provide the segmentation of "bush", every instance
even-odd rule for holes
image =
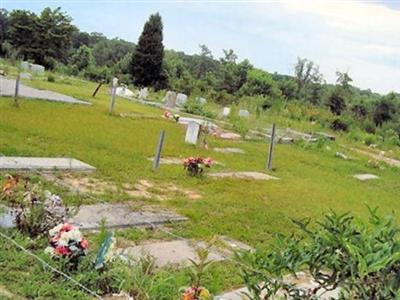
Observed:
[[[213,118],[214,117],[213,113],[210,112],[206,110],[203,104],[197,99],[189,98],[189,100],[183,105],[183,109],[185,112],[197,115],[204,116],[209,118]]]
[[[294,299],[319,299],[318,294],[324,289],[329,290],[340,288],[340,299],[378,299],[383,300],[396,299],[400,292],[400,282],[398,278],[398,272],[400,265],[400,229],[394,217],[383,218],[377,215],[376,210],[370,210],[370,216],[368,224],[361,222],[348,213],[342,215],[332,212],[326,215],[321,221],[310,227],[310,220],[293,222],[299,227],[299,233],[289,236],[278,235],[275,249],[262,250],[258,249],[254,252],[239,253],[238,257],[242,260],[241,270],[243,279],[249,290],[252,299],[271,299],[280,291]],[[300,271],[305,271],[311,276],[317,287],[310,289],[303,289],[284,280],[286,273],[295,274]]]
[[[333,120],[330,126],[331,129],[335,131],[343,131],[347,132],[349,127],[347,123],[346,122],[342,120],[337,118],[338,119]]]
[[[111,75],[108,68],[104,66],[105,67],[100,67],[90,66],[83,71],[83,76],[88,79],[90,80],[100,82],[98,81],[103,81],[103,80],[108,82],[110,80],[111,76]]]
[[[47,81],[50,82],[55,82],[55,76],[51,74],[49,74],[47,78]]]

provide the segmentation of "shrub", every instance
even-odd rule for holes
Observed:
[[[258,249],[254,252],[246,252],[237,254],[244,264],[241,266],[242,276],[253,299],[272,299],[280,290],[294,299],[318,299],[317,294],[325,290],[340,288],[340,299],[378,299],[383,300],[396,299],[400,292],[400,283],[398,279],[398,272],[400,265],[399,251],[400,247],[400,229],[393,217],[383,218],[377,215],[376,210],[369,209],[370,213],[369,223],[361,223],[348,213],[344,214],[330,213],[314,226],[310,226],[310,220],[293,222],[299,227],[299,233],[288,236],[278,235],[275,249],[263,250]],[[312,278],[317,287],[310,289],[302,289],[283,279],[286,274],[295,274],[300,271],[306,271]]]
[[[331,129],[335,131],[348,131],[348,124],[342,120],[338,118],[334,120],[333,120],[330,126]]]
[[[193,114],[207,117],[212,118],[214,117],[213,113],[210,112],[206,110],[204,106],[198,99],[194,99],[190,98],[184,105],[183,108],[185,112]]]
[[[49,74],[47,78],[47,81],[50,82],[55,82],[55,76],[51,74]]]

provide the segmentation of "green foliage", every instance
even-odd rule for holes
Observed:
[[[47,78],[47,81],[50,82],[55,82],[55,76],[51,74],[49,74]]]
[[[166,80],[164,72],[163,74],[163,69],[164,47],[162,42],[163,38],[163,26],[161,16],[157,13],[150,16],[144,27],[143,31],[139,39],[138,44],[133,53],[132,58],[131,74],[135,85],[140,86],[154,87],[156,90],[166,86]]]
[[[331,129],[335,131],[348,131],[349,127],[348,123],[343,119],[337,118],[333,120],[330,126]]]
[[[201,103],[199,99],[197,97],[195,98],[189,98],[183,106],[183,110],[188,113],[194,114],[207,117],[209,118],[213,118],[214,116],[215,115],[211,112],[206,110],[205,105]]]
[[[39,16],[31,12],[24,10],[15,10],[10,13],[8,22],[9,28],[6,38],[11,44],[13,48],[17,50],[20,57],[26,60],[30,59],[38,63],[50,68],[54,67],[56,60],[61,61],[66,61],[72,37],[73,29],[70,17],[57,8],[53,10],[49,8],[45,8]]]
[[[342,113],[346,108],[346,103],[344,95],[340,92],[341,91],[337,89],[329,96],[328,100],[327,105],[332,113],[336,115],[341,115]]]
[[[241,87],[240,92],[241,94],[251,96],[257,95],[266,96],[273,98],[277,98],[281,97],[281,93],[271,75],[264,71],[257,69],[252,69],[248,71],[246,83]]]
[[[72,56],[70,60],[70,63],[76,66],[77,70],[80,71],[88,67],[89,66],[94,64],[94,58],[92,52],[92,51],[88,46],[84,45],[79,48],[76,51]]]
[[[340,299],[395,299],[400,292],[400,284],[398,280],[398,271],[400,264],[400,243],[399,228],[394,217],[383,218],[377,215],[376,210],[370,210],[370,216],[369,223],[361,223],[348,213],[344,214],[339,214],[332,212],[328,214],[314,226],[310,226],[310,220],[294,221],[301,232],[288,236],[278,235],[276,248],[264,251],[259,249],[254,253],[242,253],[238,255],[245,265],[241,268],[244,280],[251,294],[251,299],[266,299],[261,297],[261,292],[268,298],[275,296],[280,289],[296,299],[318,299],[317,293],[325,289],[331,289],[340,288]],[[283,279],[286,274],[294,274],[303,270],[307,271],[317,285],[315,289],[303,290]]]

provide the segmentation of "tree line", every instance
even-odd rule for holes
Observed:
[[[224,49],[222,57],[216,58],[206,45],[199,45],[199,53],[192,55],[179,51],[164,49],[163,42],[163,25],[161,16],[157,13],[150,16],[144,27],[137,44],[116,38],[110,40],[102,34],[82,32],[72,24],[72,18],[59,8],[54,9],[46,8],[38,15],[26,10],[0,11],[0,55],[7,58],[29,60],[67,74],[85,77],[94,81],[109,80],[116,75],[122,82],[131,83],[139,87],[145,86],[157,89],[171,89],[190,95],[200,95],[223,105],[240,102],[244,98],[254,102],[260,110],[268,109],[277,102],[289,103],[297,102],[316,107],[324,107],[330,111],[335,118],[331,125],[333,130],[347,130],[348,124],[356,120],[365,131],[372,133],[378,128],[386,126],[392,135],[400,137],[400,95],[395,93],[381,95],[368,90],[362,90],[352,85],[352,79],[347,72],[337,72],[337,83],[327,84],[316,63],[304,58],[299,58],[294,66],[292,75],[284,75],[276,73],[270,73],[255,67],[246,59],[241,61],[232,49]]]

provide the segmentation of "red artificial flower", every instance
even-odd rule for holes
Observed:
[[[55,253],[63,256],[67,256],[67,255],[71,254],[71,253],[70,249],[66,246],[57,246],[55,249]]]

